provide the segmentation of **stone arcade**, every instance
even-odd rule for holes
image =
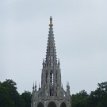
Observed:
[[[31,103],[31,107],[71,107],[70,100],[70,87],[68,83],[66,89],[66,92],[63,88],[61,84],[61,78],[60,63],[57,59],[56,52],[56,50],[53,31],[52,17],[50,17],[49,32],[48,37],[47,50],[46,54],[46,58],[43,62],[43,65],[41,77],[41,87],[39,87],[38,91],[36,87],[36,86],[37,85],[33,86],[32,98]]]

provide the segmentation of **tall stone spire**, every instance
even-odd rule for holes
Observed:
[[[32,93],[31,107],[71,107],[70,102],[70,88],[68,84],[67,86],[67,90],[65,91],[61,85],[61,77],[60,62],[58,59],[57,61],[56,50],[54,36],[53,32],[53,28],[52,17],[50,17],[49,30],[47,45],[46,55],[46,59],[43,60],[43,66],[41,76],[41,85],[37,91],[35,87],[35,89]]]
[[[49,31],[48,38],[47,48],[46,57],[46,63],[49,64],[55,64],[57,62],[56,53],[55,40],[54,39],[53,28],[52,17],[50,17]]]
[[[43,66],[41,80],[41,86],[46,89],[43,90],[48,91],[44,93],[48,93],[48,96],[56,96],[57,94],[57,90],[60,86],[61,88],[61,80],[60,65],[58,61],[57,62],[56,51],[55,42],[54,38],[53,29],[52,17],[50,17],[49,30],[47,45],[46,56],[46,58],[43,62]]]

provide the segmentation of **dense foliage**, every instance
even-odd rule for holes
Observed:
[[[3,82],[0,82],[0,107],[31,107],[31,93],[27,91],[24,92],[20,95],[17,90],[16,84],[13,80],[9,80],[9,79]],[[84,90],[83,90],[76,94],[73,94],[71,97],[72,107],[107,107],[107,82],[102,82],[104,83],[99,83],[97,88],[94,92],[93,90],[90,94],[86,94],[88,93]]]
[[[0,107],[30,107],[31,99],[31,93],[26,91],[20,95],[17,90],[16,83],[12,80],[7,80],[3,82],[0,82]]]
[[[94,91],[90,91],[92,92],[89,94],[86,93],[88,92],[84,91],[84,90],[74,95],[72,95],[72,101],[71,99],[72,103],[72,107],[107,107],[107,82],[103,82],[98,84],[98,88]]]

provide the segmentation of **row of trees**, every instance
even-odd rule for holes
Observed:
[[[12,80],[7,80],[3,82],[0,82],[0,107],[30,107],[31,103],[31,93],[26,91],[20,95],[17,90],[16,83]]]
[[[94,91],[90,91],[92,92],[90,94],[86,94],[88,93],[84,90],[74,95],[72,95],[72,101],[71,99],[72,103],[72,107],[107,107],[107,82],[101,82],[103,83],[99,83],[97,89]]]
[[[16,84],[13,80],[9,80],[9,79],[3,82],[0,82],[0,107],[31,107],[31,93],[27,91],[26,91],[20,95],[17,90]],[[86,94],[88,93],[84,90],[79,92],[80,93],[74,94],[72,95],[71,98],[72,107],[107,107],[107,82],[102,82],[104,83],[99,83],[97,88],[94,92],[93,90],[90,94]]]

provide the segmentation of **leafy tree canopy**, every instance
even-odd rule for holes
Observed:
[[[30,92],[26,92],[21,95],[18,93],[17,89],[16,84],[13,80],[9,79],[5,80],[7,81],[1,82],[0,83],[0,107],[29,107],[27,106],[23,106],[29,104],[30,102],[31,97],[31,93]],[[22,96],[26,95],[25,96],[25,97]],[[28,106],[30,107],[30,105]]]

